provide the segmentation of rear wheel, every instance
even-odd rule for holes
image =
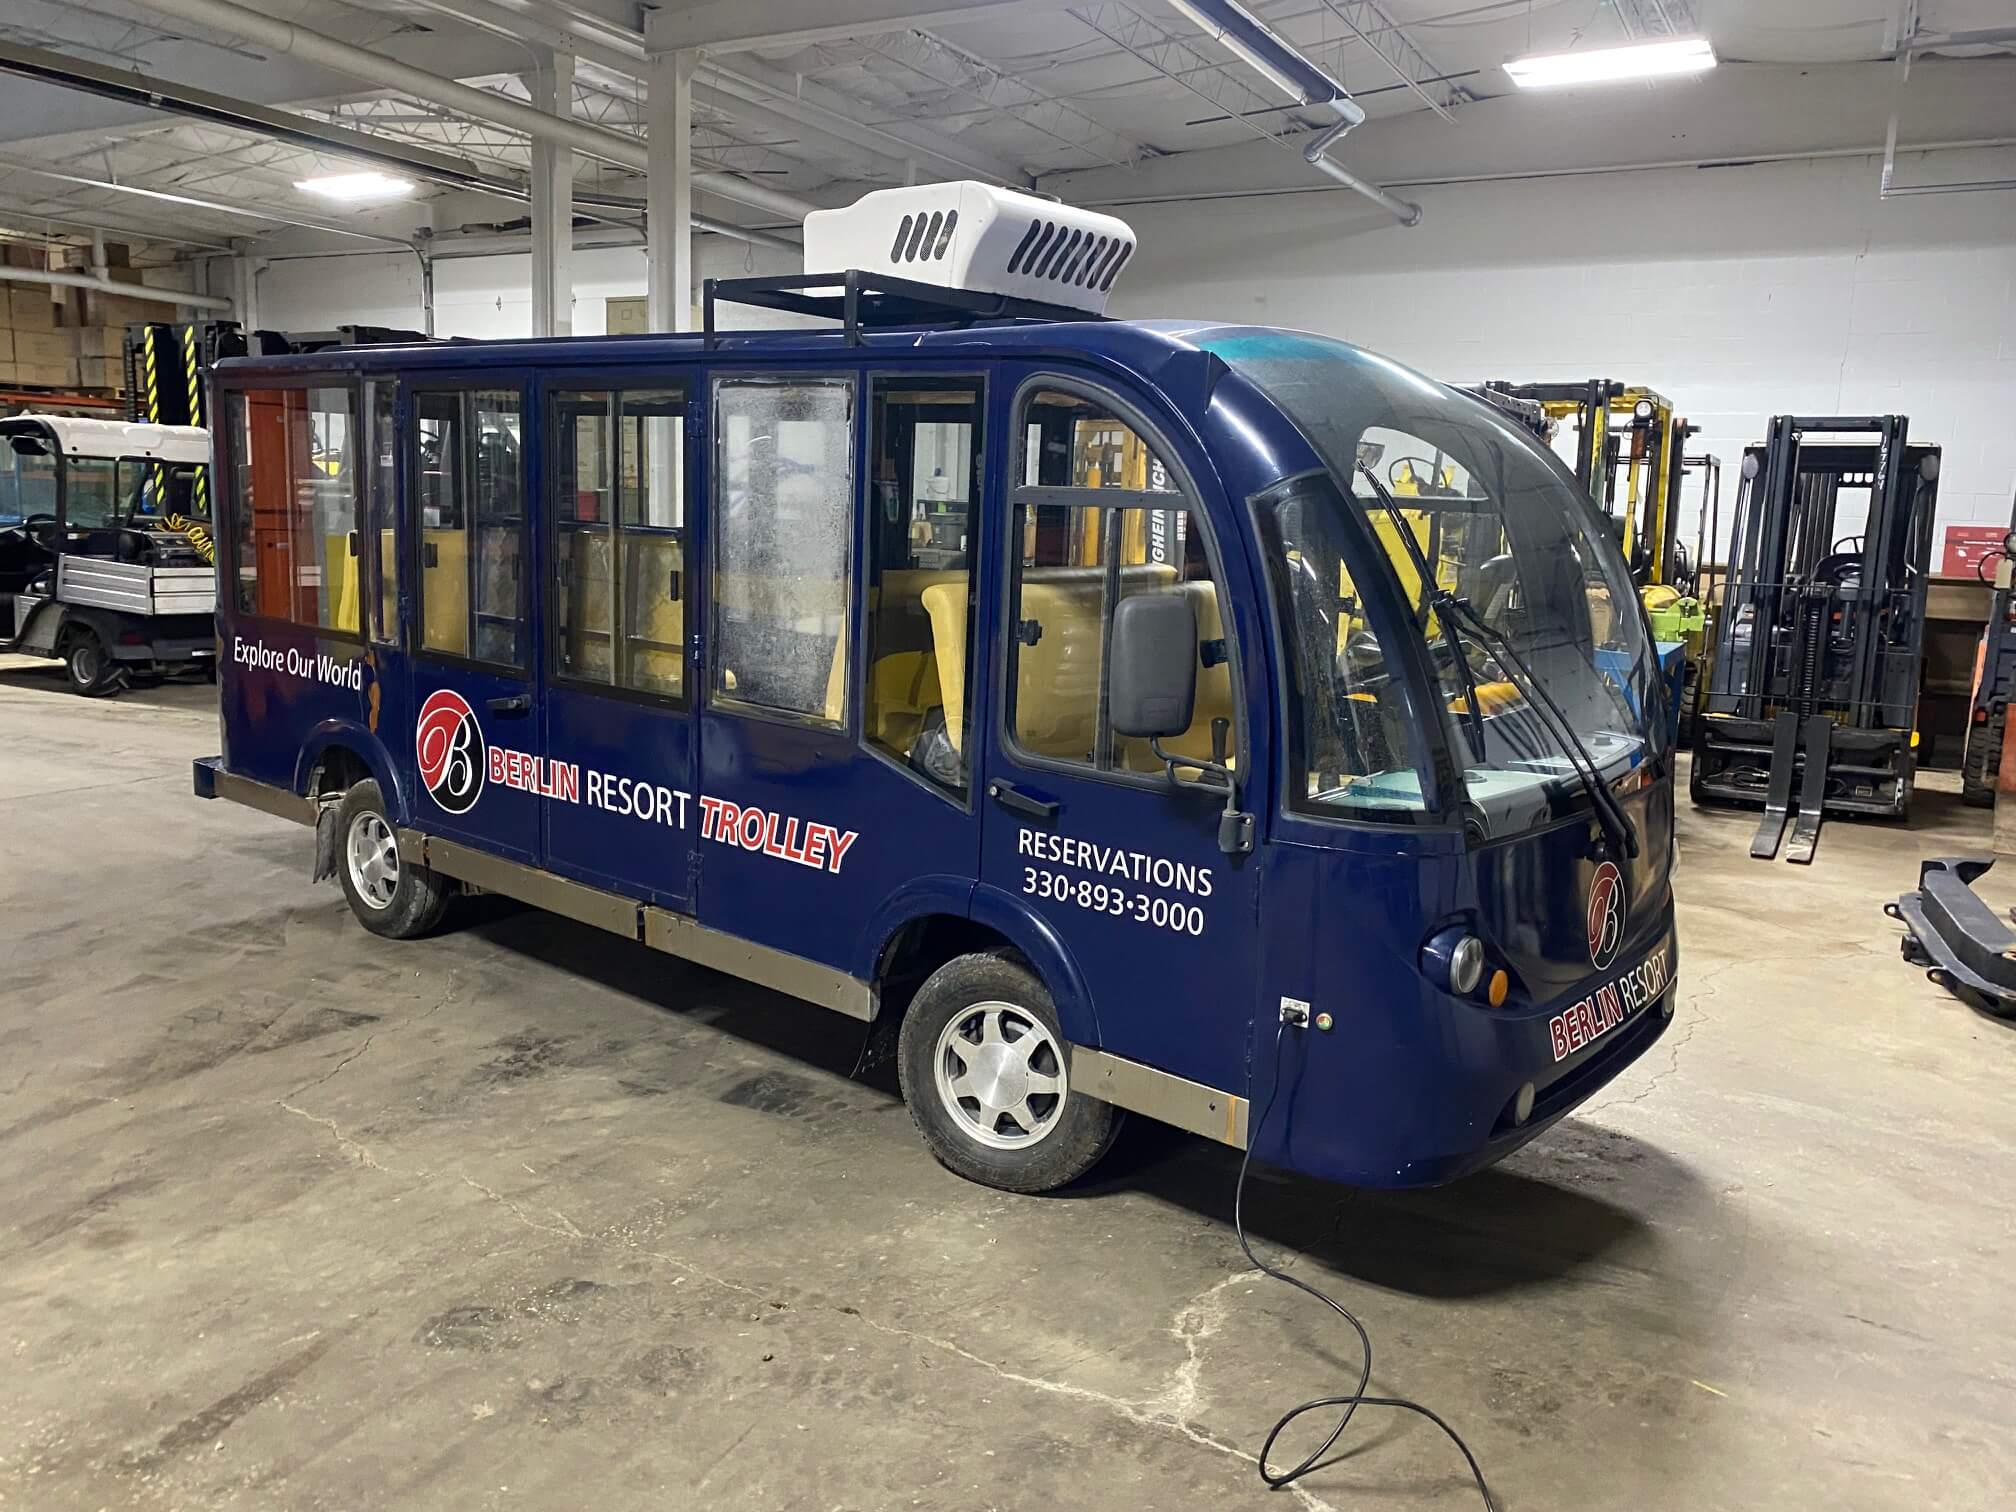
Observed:
[[[69,683],[73,691],[85,697],[101,696],[115,690],[118,680],[118,670],[96,632],[84,625],[71,629],[65,641],[64,661]]]
[[[376,781],[366,780],[347,789],[337,812],[338,872],[346,898],[360,923],[369,931],[388,938],[409,939],[431,932],[439,923],[450,895],[450,883],[428,869],[400,858],[396,837]]]
[[[918,992],[905,1017],[899,1040],[899,1079],[913,1118],[936,1158],[954,1172],[982,1184],[1022,1193],[1045,1192],[1067,1184],[1087,1172],[1109,1149],[1121,1121],[1117,1108],[1071,1089],[1066,1044],[1050,996],[1038,978],[1018,961],[992,953],[960,956],[936,971]]]

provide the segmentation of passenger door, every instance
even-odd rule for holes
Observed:
[[[1082,976],[1096,1010],[1101,1048],[1222,1089],[1243,1086],[1245,1041],[1252,1003],[1255,857],[1222,852],[1218,838],[1225,798],[1192,767],[1174,782],[1146,741],[1118,737],[1106,718],[1112,610],[1123,598],[1142,593],[1185,594],[1198,625],[1195,714],[1189,729],[1162,744],[1172,754],[1239,765],[1248,746],[1224,595],[1226,580],[1196,485],[1145,420],[1117,397],[1082,382],[1045,375],[1023,384],[1014,407],[1004,594],[993,657],[1004,683],[989,704],[996,716],[986,756],[981,910],[1010,906],[1035,912],[1055,933]]]
[[[708,560],[709,625],[697,824],[701,922],[865,978],[892,920],[930,909],[964,913],[980,851],[966,752],[974,689],[974,538],[964,520],[980,503],[984,387],[979,379],[925,373],[720,376],[713,383]]]
[[[530,588],[534,566],[526,519],[526,436],[522,379],[488,377],[479,385],[415,385],[410,392],[407,424],[409,521],[407,580],[416,585],[414,655],[410,658],[414,740],[413,820],[422,831],[458,838],[500,855],[532,863],[540,861],[542,795],[564,796],[567,784],[545,761],[535,709],[536,649],[530,626]]]
[[[556,768],[579,772],[578,798],[547,805],[547,864],[553,870],[666,907],[688,908],[693,893],[695,758],[688,672],[692,578],[687,519],[690,393],[686,380],[625,377],[618,382],[550,383],[545,394],[543,519],[547,523],[546,614],[548,642],[543,709],[546,748]]]

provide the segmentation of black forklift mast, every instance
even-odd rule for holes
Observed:
[[[1797,817],[1786,859],[1809,864],[1825,811],[1898,817],[1907,811],[1915,770],[1914,740],[1939,447],[1909,443],[1906,416],[1773,418],[1764,444],[1747,448],[1731,546],[1729,583],[1718,622],[1704,718],[1697,723],[1691,790],[1695,802],[1762,803],[1765,813],[1750,850],[1760,860],[1776,856],[1798,790]],[[1868,492],[1867,520],[1861,532],[1837,538],[1839,497],[1844,489]],[[1867,441],[1808,440],[1820,436],[1868,436]]]
[[[316,332],[247,331],[235,321],[205,321],[188,323],[144,322],[129,324],[123,341],[128,420],[136,422],[208,426],[205,380],[210,368],[220,359],[250,355],[275,356],[347,346],[428,343],[435,339],[407,329],[354,325]]]

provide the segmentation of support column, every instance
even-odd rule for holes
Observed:
[[[687,331],[693,329],[692,202],[693,176],[691,141],[693,78],[699,54],[682,51],[652,55],[647,65],[647,306],[649,327],[655,331]]]
[[[549,138],[535,138],[532,143],[532,334],[539,337],[572,335],[573,178],[575,157],[572,149]],[[542,112],[571,120],[575,62],[572,53],[540,50],[541,67],[524,76],[534,106]]]

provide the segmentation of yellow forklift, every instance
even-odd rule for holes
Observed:
[[[1480,395],[1510,409],[1509,400],[1537,407],[1544,424],[1531,426],[1551,444],[1563,425],[1570,427],[1576,439],[1574,473],[1617,534],[1656,641],[1684,643],[1686,668],[1681,687],[1698,683],[1707,645],[1705,601],[1698,595],[1700,563],[1679,537],[1679,502],[1688,460],[1684,455],[1686,441],[1699,430],[1677,414],[1671,401],[1655,390],[1614,380],[1594,379],[1575,382],[1519,384],[1495,381],[1482,385]],[[1676,695],[1677,713],[1692,701]]]
[[[1484,385],[1485,391],[1536,404],[1553,430],[1567,423],[1576,435],[1574,471],[1602,515],[1608,517],[1617,531],[1635,582],[1642,588],[1667,587],[1692,591],[1696,565],[1678,537],[1678,509],[1685,440],[1699,429],[1676,415],[1672,402],[1652,389],[1594,378],[1585,382],[1518,384],[1495,381]]]

